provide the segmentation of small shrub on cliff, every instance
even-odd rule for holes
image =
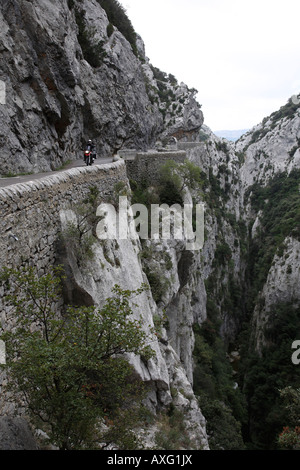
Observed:
[[[174,203],[183,204],[183,191],[185,187],[193,190],[200,191],[204,182],[204,176],[200,167],[187,160],[183,163],[178,163],[173,160],[169,160],[163,164],[160,169],[160,195],[161,203],[174,204]]]
[[[183,413],[173,407],[175,406],[170,405],[168,412],[160,417],[159,422],[158,430],[155,435],[155,442],[158,449],[168,450],[189,449],[193,449],[194,444],[189,437],[185,427],[184,417]]]
[[[97,240],[96,233],[96,226],[99,219],[96,215],[96,211],[99,200],[98,201],[99,192],[96,187],[91,186],[85,199],[81,203],[73,207],[73,211],[74,215],[73,219],[68,221],[64,229],[60,235],[60,241],[65,249],[73,254],[77,261],[78,265],[82,268],[87,260],[92,259],[94,255],[93,246]]]
[[[57,312],[57,306],[61,299],[60,286],[61,272],[58,268],[39,278],[32,267],[24,270],[3,269],[0,276],[3,286],[8,293],[6,300],[9,304],[16,326],[14,330],[0,335],[6,344],[7,356],[7,364],[4,366],[8,374],[8,390],[13,393],[14,400],[19,396],[28,409],[34,425],[44,429],[47,433],[51,442],[62,450],[94,448],[103,448],[112,441],[121,448],[134,449],[138,444],[132,429],[136,423],[143,393],[141,383],[136,379],[131,365],[126,361],[125,353],[141,354],[146,360],[153,355],[140,320],[132,319],[130,303],[133,296],[137,296],[143,291],[143,287],[132,292],[115,286],[113,293],[102,308],[91,307],[67,308],[64,314]]]
[[[81,47],[84,58],[91,66],[96,68],[100,66],[104,57],[106,56],[106,52],[103,47],[104,41],[95,42],[93,38],[95,31],[86,27],[84,19],[83,12],[76,9],[75,14],[76,21],[78,28],[78,33],[77,38],[79,43]]]
[[[117,27],[118,29],[129,42],[135,55],[137,55],[136,34],[131,22],[126,13],[126,11],[122,5],[116,0],[97,0],[100,5],[104,9],[111,24]]]

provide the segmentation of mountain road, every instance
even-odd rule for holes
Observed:
[[[82,167],[86,166],[82,158],[79,160],[75,160],[64,166],[60,169],[42,173],[35,173],[24,175],[20,175],[5,177],[0,177],[0,188],[6,187],[14,184],[23,183],[36,180],[62,172],[72,168]],[[100,165],[113,162],[112,157],[106,157],[104,158],[98,157],[93,165]]]

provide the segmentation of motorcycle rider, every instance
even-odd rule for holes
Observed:
[[[88,150],[92,153],[92,157],[94,161],[96,158],[96,148],[94,144],[91,139],[89,139],[86,145],[86,150]],[[84,160],[85,162],[85,158],[84,156]]]

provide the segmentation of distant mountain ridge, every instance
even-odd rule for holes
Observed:
[[[242,135],[249,131],[249,129],[242,129],[240,130],[220,130],[214,131],[214,134],[219,137],[224,138],[228,139],[226,140],[234,141],[238,140]]]

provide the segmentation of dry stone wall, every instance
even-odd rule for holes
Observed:
[[[159,180],[159,171],[161,166],[171,159],[179,163],[182,163],[186,160],[187,156],[185,151],[163,151],[159,152],[153,150],[153,151],[133,153],[126,157],[125,156],[128,178],[140,183],[145,182],[148,184],[156,184]]]
[[[34,265],[40,270],[56,261],[55,244],[61,230],[60,211],[81,203],[89,193],[91,187],[96,187],[103,201],[108,201],[113,195],[116,183],[122,181],[127,182],[126,166],[122,160],[112,163],[72,169],[23,184],[19,183],[0,189],[0,214],[1,222],[0,245],[0,266],[18,267],[28,263]]]

